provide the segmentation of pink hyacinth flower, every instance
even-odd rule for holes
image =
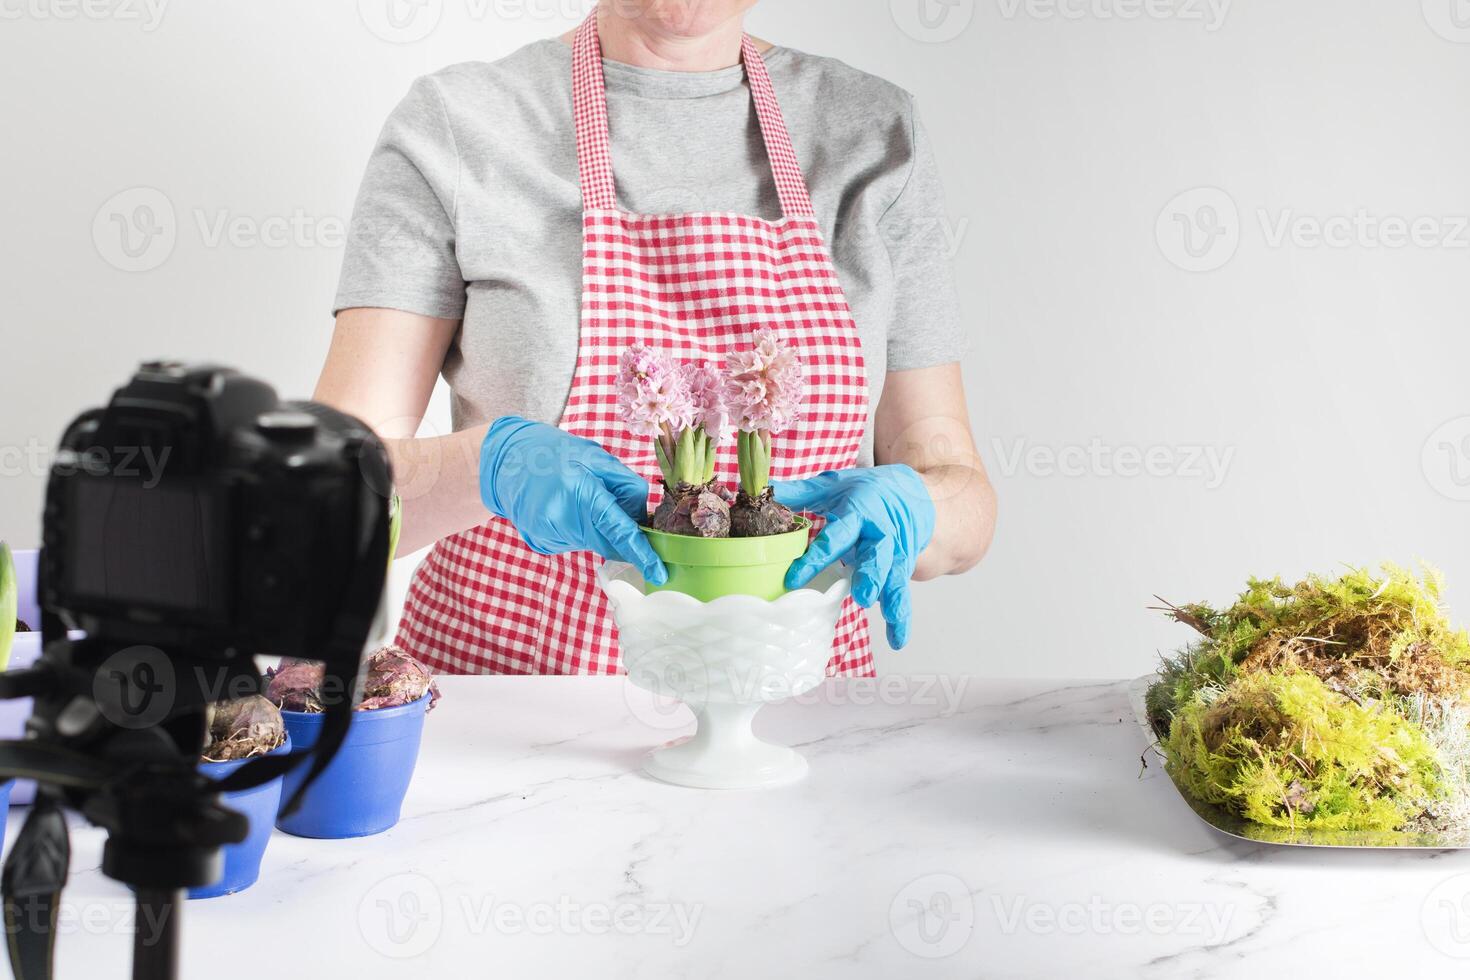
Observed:
[[[732,353],[728,358],[725,391],[728,408],[740,430],[747,432],[763,431],[778,435],[796,421],[805,390],[805,382],[802,364],[795,352],[779,340],[773,331],[766,329],[756,333],[756,345],[750,350]]]
[[[694,404],[686,379],[666,355],[642,346],[628,348],[622,355],[616,384],[620,416],[637,436],[655,437],[667,431],[676,432],[691,425],[695,413]]]
[[[724,376],[717,366],[707,361],[684,363],[680,369],[691,397],[693,411],[692,420],[694,425],[700,428],[717,444],[728,438],[734,432],[730,412],[726,402]]]

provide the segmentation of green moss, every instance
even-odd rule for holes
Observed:
[[[1249,820],[1268,825],[1298,829],[1393,830],[1416,818],[1429,802],[1444,795],[1437,757],[1421,729],[1379,705],[1354,703],[1309,673],[1243,673],[1215,698],[1195,697],[1175,713],[1164,748],[1169,771],[1186,791],[1207,802],[1223,805]]]
[[[1289,587],[1278,579],[1253,579],[1230,606],[1218,609],[1205,604],[1167,605],[1166,613],[1201,636],[1164,661],[1147,695],[1147,709],[1177,783],[1195,798],[1224,806],[1257,823],[1281,827],[1350,830],[1393,830],[1431,822],[1470,825],[1470,737],[1460,731],[1470,702],[1470,633],[1453,627],[1441,607],[1442,578],[1429,566],[1420,575],[1387,563],[1379,573],[1355,567],[1336,577],[1313,575]]]
[[[1438,571],[1425,565],[1422,578],[1397,565],[1385,564],[1379,574],[1355,567],[1335,578],[1313,575],[1290,587],[1275,579],[1253,579],[1232,605],[1219,611],[1205,604],[1167,607],[1168,615],[1200,632],[1204,639],[1166,659],[1149,698],[1150,715],[1161,732],[1174,712],[1191,701],[1197,691],[1223,687],[1241,673],[1258,670],[1303,669],[1329,681],[1329,686],[1366,698],[1418,695],[1457,696],[1470,692],[1470,633],[1452,626],[1440,606],[1442,578]]]
[[[1158,671],[1159,679],[1146,691],[1146,709],[1156,734],[1162,737],[1169,731],[1170,721],[1181,706],[1189,704],[1203,691],[1219,691],[1228,685],[1238,673],[1236,666],[1230,658],[1217,651],[1207,642],[1201,641],[1187,647],[1175,656],[1164,659]]]

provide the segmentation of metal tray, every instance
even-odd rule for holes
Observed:
[[[1248,821],[1218,806],[1194,799],[1168,776],[1180,796],[1199,818],[1217,832],[1247,842],[1287,846],[1341,848],[1455,850],[1470,848],[1470,835],[1463,834],[1381,831],[1349,831],[1295,830],[1264,825]],[[1155,675],[1147,675],[1130,683],[1128,689],[1129,703],[1149,745],[1145,752],[1151,752],[1164,772],[1163,757],[1157,746],[1157,738],[1148,720],[1145,702],[1146,691],[1156,679]]]

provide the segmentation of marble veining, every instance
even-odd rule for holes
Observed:
[[[376,838],[330,842],[274,836],[259,885],[240,895],[187,905],[184,916],[184,976],[216,975],[221,954],[291,977],[330,973],[355,979],[437,975],[648,978],[1006,977],[1241,977],[1317,974],[1334,961],[1349,974],[1460,975],[1470,966],[1470,854],[1447,852],[1343,852],[1278,848],[1232,840],[1206,828],[1177,796],[1155,761],[1139,767],[1145,740],[1131,716],[1124,682],[995,681],[921,678],[834,682],[758,716],[762,735],[800,748],[812,764],[808,779],[790,787],[747,792],[700,791],[661,784],[639,773],[641,756],[691,726],[687,712],[615,678],[446,678],[442,704],[428,719],[420,764],[398,828]],[[128,892],[99,874],[101,833],[76,823],[57,976],[89,980],[124,975],[133,924]],[[13,839],[23,812],[16,810],[7,833]]]

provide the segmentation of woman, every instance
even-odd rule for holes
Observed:
[[[774,470],[778,499],[828,522],[787,583],[797,588],[839,558],[855,566],[853,599],[834,644],[831,673],[872,673],[865,608],[880,603],[892,646],[908,642],[910,580],[962,572],[978,562],[990,542],[996,503],[970,434],[959,366],[961,331],[940,230],[944,212],[935,165],[907,94],[839,63],[749,39],[742,18],[756,0],[621,0],[603,4],[571,35],[530,45],[496,63],[459,65],[419,80],[386,124],[359,196],[339,293],[336,331],[316,397],[372,423],[388,443],[405,508],[401,552],[437,542],[410,589],[398,642],[438,670],[461,673],[609,673],[619,669],[614,627],[593,575],[602,558],[632,561],[654,582],[667,574],[639,531],[656,465],[633,444],[611,405],[617,354],[636,342],[685,358],[721,358],[770,327],[807,360],[812,382],[801,422],[778,440]],[[414,438],[440,372],[453,390],[454,435]],[[719,475],[733,477],[734,452],[728,448]]]

